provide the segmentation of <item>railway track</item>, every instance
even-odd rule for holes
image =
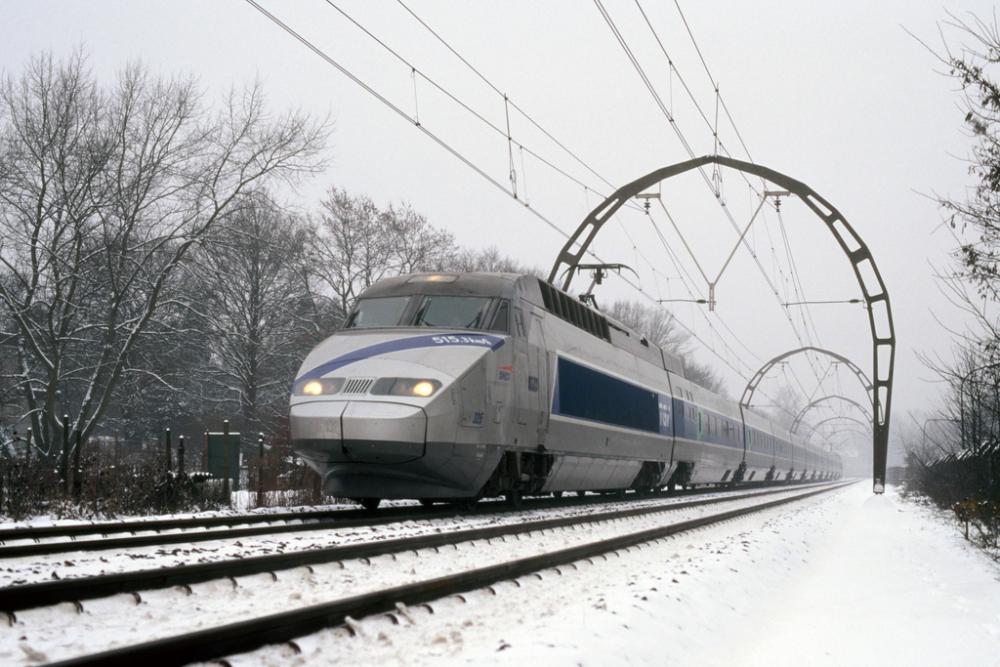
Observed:
[[[285,521],[296,521],[313,520],[337,517],[350,518],[360,518],[371,515],[366,510],[356,509],[325,509],[267,513],[245,514],[234,514],[211,516],[194,516],[186,518],[155,519],[124,521],[108,521],[66,525],[32,526],[0,529],[0,543],[22,540],[33,540],[56,537],[69,538],[87,535],[103,535],[179,529],[205,528],[262,523],[279,523]],[[401,514],[421,509],[415,508],[399,508]]]
[[[668,505],[627,508],[599,513],[476,529],[290,554],[174,568],[169,572],[146,571],[132,574],[132,579],[117,575],[15,587],[0,591],[0,607],[9,611],[32,606],[33,599],[47,605],[79,596],[99,597],[131,587],[184,585],[216,578],[266,572],[316,563],[363,558],[470,541],[479,541],[546,531],[589,523],[606,522],[678,511],[689,508],[763,498],[783,493],[781,497],[657,526],[522,558],[392,587],[287,611],[72,659],[56,664],[134,664],[141,659],[173,664],[212,659],[254,649],[267,644],[287,642],[320,629],[343,623],[347,617],[357,618],[394,609],[396,604],[414,605],[546,569],[783,505],[842,487],[844,483],[801,489],[790,488],[735,497],[731,495]]]
[[[67,602],[75,603],[121,593],[137,594],[141,591],[176,586],[185,586],[221,578],[253,575],[350,559],[368,559],[387,554],[445,546],[470,541],[494,539],[581,524],[603,522],[675,511],[725,502],[737,501],[789,492],[785,489],[774,490],[666,504],[659,504],[594,513],[460,530],[316,549],[214,562],[41,582],[0,588],[0,610],[9,614],[36,607]]]
[[[575,498],[540,498],[527,501],[519,508],[513,508],[500,501],[481,503],[471,510],[462,511],[453,505],[395,508],[388,511],[374,512],[366,510],[330,510],[235,516],[197,517],[190,519],[172,519],[10,529],[0,530],[0,542],[20,541],[29,543],[0,546],[0,559],[52,555],[72,552],[120,549],[232,539],[286,533],[329,530],[352,527],[382,525],[407,520],[428,520],[453,517],[465,514],[502,514],[533,509],[546,509],[621,502],[621,497],[595,495]],[[701,488],[672,493],[671,498],[712,493]],[[774,487],[788,489],[788,483],[776,483],[751,487],[759,489]],[[154,534],[115,536],[121,533],[150,532]],[[651,496],[629,496],[638,500],[648,500]],[[721,489],[713,493],[731,493],[732,489]],[[173,533],[158,533],[163,530],[181,530]],[[82,536],[93,536],[93,539],[75,539]],[[42,542],[38,539],[65,538]],[[217,525],[225,528],[213,530]]]

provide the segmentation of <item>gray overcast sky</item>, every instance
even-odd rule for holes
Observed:
[[[937,25],[949,11],[990,16],[990,2],[687,2],[680,5],[755,161],[804,181],[839,208],[870,246],[888,286],[895,314],[898,345],[894,418],[898,425],[909,411],[933,410],[937,392],[914,352],[950,350],[950,341],[932,317],[955,318],[934,284],[931,264],[947,267],[952,239],[938,227],[942,216],[927,193],[962,194],[971,182],[961,158],[969,152],[954,82],[939,73],[934,57],[903,28],[938,46]],[[287,196],[288,202],[309,210],[331,183],[384,203],[405,200],[468,246],[493,246],[528,263],[548,269],[565,239],[240,0],[75,2],[5,0],[0,17],[0,68],[16,74],[30,54],[49,49],[60,56],[83,44],[96,73],[107,80],[125,61],[139,59],[159,74],[196,74],[210,99],[255,78],[262,80],[274,109],[296,105],[333,118],[330,171]],[[593,3],[584,0],[487,2],[409,0],[408,5],[524,110],[616,187],[657,168],[688,157]],[[764,270],[781,295],[775,297],[749,253],[741,250],[720,282],[716,314],[694,304],[675,304],[677,316],[719,354],[698,345],[694,356],[723,370],[734,396],[761,361],[806,342],[833,348],[869,369],[871,352],[866,316],[860,306],[814,306],[809,313],[778,305],[795,297],[782,231],[783,224],[808,299],[843,299],[860,295],[848,264],[820,222],[796,202],[785,202],[781,221],[771,210],[748,235]],[[502,183],[507,184],[508,142],[456,106],[411,72],[322,0],[261,3],[402,108]],[[698,155],[713,152],[714,92],[672,1],[641,2],[677,68],[711,122],[705,123],[672,72],[632,0],[606,0],[605,5]],[[501,127],[505,121],[503,99],[471,73],[394,1],[336,1],[340,6],[424,73]],[[639,212],[625,212],[599,236],[594,248],[605,260],[626,262],[638,270],[644,291],[655,298],[690,298],[679,276],[698,273],[658,206],[651,221]],[[714,275],[737,237],[706,184],[692,174],[663,185],[663,200],[709,275]],[[600,198],[514,149],[520,195],[568,233]],[[830,392],[857,395],[850,376],[818,359],[784,368],[765,389],[785,380],[816,397]],[[510,128],[515,139],[605,195],[610,189],[514,112]],[[756,199],[738,173],[723,173],[725,202],[740,225],[748,220]],[[614,278],[597,295],[602,302],[639,295]],[[720,121],[722,141],[735,157],[746,158],[731,126]],[[682,268],[673,265],[650,222],[659,226]],[[695,280],[690,293],[706,296],[704,281]]]

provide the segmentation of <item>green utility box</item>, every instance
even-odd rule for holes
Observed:
[[[239,472],[241,455],[240,438],[240,433],[236,432],[229,433],[228,438],[223,432],[206,432],[206,445],[207,469],[210,474],[217,478],[229,477],[232,481],[234,491],[239,488]]]

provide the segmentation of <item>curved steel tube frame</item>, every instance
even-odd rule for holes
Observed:
[[[845,365],[853,372],[868,394],[874,410],[874,386],[864,371],[849,359],[832,351],[822,348],[811,346],[807,346],[785,352],[766,362],[748,382],[745,388],[740,402],[743,407],[750,407],[754,392],[767,374],[777,364],[795,355],[810,352],[826,355]]]
[[[836,415],[820,421],[815,424],[806,424],[811,429],[809,435],[805,437],[807,442],[811,439],[813,435],[819,431],[820,427],[827,423],[834,421],[849,421],[864,428],[866,436],[871,434],[871,423],[863,421],[854,417],[847,415]],[[858,429],[850,429],[855,431]]]
[[[864,405],[848,397],[838,394],[830,394],[821,397],[813,401],[803,408],[796,416],[790,428],[790,433],[796,433],[805,415],[811,410],[827,401],[835,399],[843,401],[855,407],[867,418],[871,421],[873,414]]]
[[[564,245],[549,275],[549,282],[554,284],[560,274],[565,273],[561,288],[567,292],[581,259],[606,221],[631,198],[653,185],[702,166],[714,164],[757,176],[781,187],[800,198],[825,224],[850,262],[862,292],[867,308],[873,345],[873,490],[880,494],[884,489],[895,352],[895,336],[889,296],[881,275],[867,246],[838,210],[808,186],[779,172],[755,164],[711,154],[653,171],[621,187],[596,207],[579,226]]]

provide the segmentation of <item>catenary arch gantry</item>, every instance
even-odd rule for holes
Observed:
[[[789,431],[796,433],[806,414],[817,407],[833,400],[839,400],[857,408],[864,416],[870,420],[872,419],[872,412],[862,404],[848,397],[838,394],[829,394],[814,400],[800,410],[793,421]]]
[[[805,424],[810,429],[809,433],[805,438],[806,443],[811,441],[814,435],[819,432],[822,426],[831,422],[851,422],[850,426],[837,432],[847,432],[858,433],[870,438],[871,432],[871,422],[862,420],[848,415],[836,415],[822,420],[814,424]],[[825,437],[829,439],[830,435]]]
[[[648,188],[663,181],[703,166],[715,164],[759,177],[780,187],[801,199],[812,212],[822,220],[851,264],[866,304],[873,347],[873,408],[871,417],[873,434],[873,488],[876,493],[882,493],[884,486],[890,418],[895,350],[895,334],[889,295],[869,248],[836,208],[807,185],[784,174],[756,164],[717,155],[708,155],[655,170],[619,188],[590,212],[564,245],[549,275],[549,282],[554,284],[562,274],[562,289],[568,291],[582,258],[605,223],[628,201]]]
[[[810,430],[809,435],[805,437],[808,440],[825,424],[836,421],[848,421],[858,425],[864,429],[869,435],[871,431],[871,423],[848,415],[834,415],[813,424],[811,423],[805,424]]]
[[[846,366],[855,376],[859,381],[868,395],[871,403],[874,407],[874,385],[862,369],[849,359],[837,353],[827,349],[813,346],[806,346],[784,352],[776,356],[764,364],[760,368],[748,382],[743,392],[740,403],[744,407],[750,407],[756,389],[773,367],[794,356],[801,354],[813,353],[825,355]]]

